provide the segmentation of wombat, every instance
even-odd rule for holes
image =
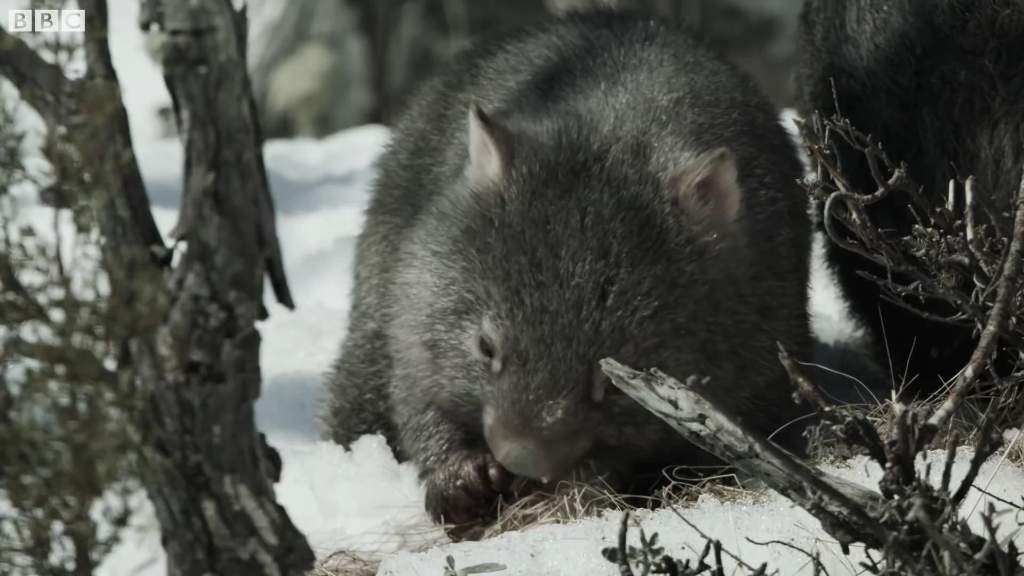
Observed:
[[[681,380],[695,374],[710,377],[708,394],[757,431],[768,435],[810,411],[791,400],[793,390],[778,359],[778,342],[797,358],[808,358],[810,343],[808,294],[811,236],[806,194],[799,187],[802,165],[771,104],[750,79],[682,27],[641,14],[603,11],[568,14],[474,42],[417,91],[381,159],[358,248],[350,329],[329,382],[332,404],[327,423],[334,440],[346,445],[362,434],[379,431],[393,440],[399,458],[417,463],[426,487],[426,507],[434,521],[471,522],[485,518],[513,479],[555,480],[584,470],[623,490],[648,467],[706,461],[706,456],[610,382],[597,365],[606,356],[638,369],[656,367]]]
[[[933,0],[809,0],[803,8],[798,31],[799,61],[796,77],[797,111],[806,119],[818,110],[827,118],[838,111],[859,130],[874,137],[894,162],[906,161],[909,174],[922,187],[926,198],[937,207],[943,203],[950,179],[962,180],[974,175],[977,204],[996,216],[996,223],[1009,229],[1013,209],[1008,202],[1019,185],[1024,158],[1024,70],[1024,0]],[[855,315],[865,322],[875,342],[881,364],[890,367],[896,380],[918,378],[907,390],[912,393],[930,393],[965,367],[977,342],[972,328],[931,321],[883,299],[878,285],[859,275],[860,270],[885,279],[887,270],[828,241],[826,254]],[[866,209],[872,220],[884,230],[907,236],[914,222],[906,195],[896,194]],[[877,189],[865,156],[838,138],[839,158],[844,174],[856,189],[867,194]],[[936,316],[950,316],[954,310],[943,301],[909,302]],[[824,230],[820,218],[814,226]]]

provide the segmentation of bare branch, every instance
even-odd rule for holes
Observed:
[[[931,415],[924,430],[925,442],[929,441],[960,405],[983,371],[987,362],[995,351],[996,344],[1006,323],[1013,314],[1010,309],[1013,298],[1017,293],[1024,254],[1024,177],[1016,194],[1016,210],[1010,247],[1004,259],[1003,270],[1000,277],[995,301],[989,314],[988,321],[982,333],[977,346],[967,366],[961,373],[944,403]]]
[[[21,39],[9,33],[0,25],[0,75],[8,79],[19,91],[23,99],[28,102],[51,126],[59,115],[58,110],[61,101],[60,94],[67,89],[69,82],[59,67],[46,61]]]
[[[780,343],[780,360],[800,394],[811,403],[826,421],[842,427],[846,438],[860,445],[868,450],[869,456],[884,468],[887,461],[884,446],[875,428],[862,416],[855,414],[850,415],[844,418],[837,413],[834,407],[829,404],[810,380],[800,369]]]

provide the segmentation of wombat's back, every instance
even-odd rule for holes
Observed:
[[[629,12],[591,11],[548,21],[479,41],[457,54],[443,70],[420,87],[396,125],[393,140],[378,164],[379,176],[367,214],[367,233],[391,254],[416,221],[419,212],[459,176],[466,159],[465,133],[466,111],[473,102],[482,106],[490,116],[503,123],[535,125],[575,123],[579,142],[618,142],[672,151],[728,146],[746,171],[750,185],[745,196],[747,227],[772,230],[792,251],[809,254],[810,228],[806,213],[806,198],[795,183],[803,174],[793,144],[779,122],[777,112],[753,81],[692,35],[663,20]],[[794,282],[806,284],[807,264],[773,261],[772,275],[796,275]],[[778,251],[763,245],[764,256],[772,260]]]

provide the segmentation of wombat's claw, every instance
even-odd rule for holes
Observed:
[[[503,468],[490,453],[461,453],[450,459],[448,463],[438,468],[427,478],[426,509],[434,521],[458,525],[475,524],[491,519],[494,511],[494,506],[501,496],[510,490],[514,476]]]

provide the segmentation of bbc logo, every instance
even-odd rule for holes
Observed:
[[[47,32],[85,32],[84,10],[8,10],[8,29],[10,33]]]

